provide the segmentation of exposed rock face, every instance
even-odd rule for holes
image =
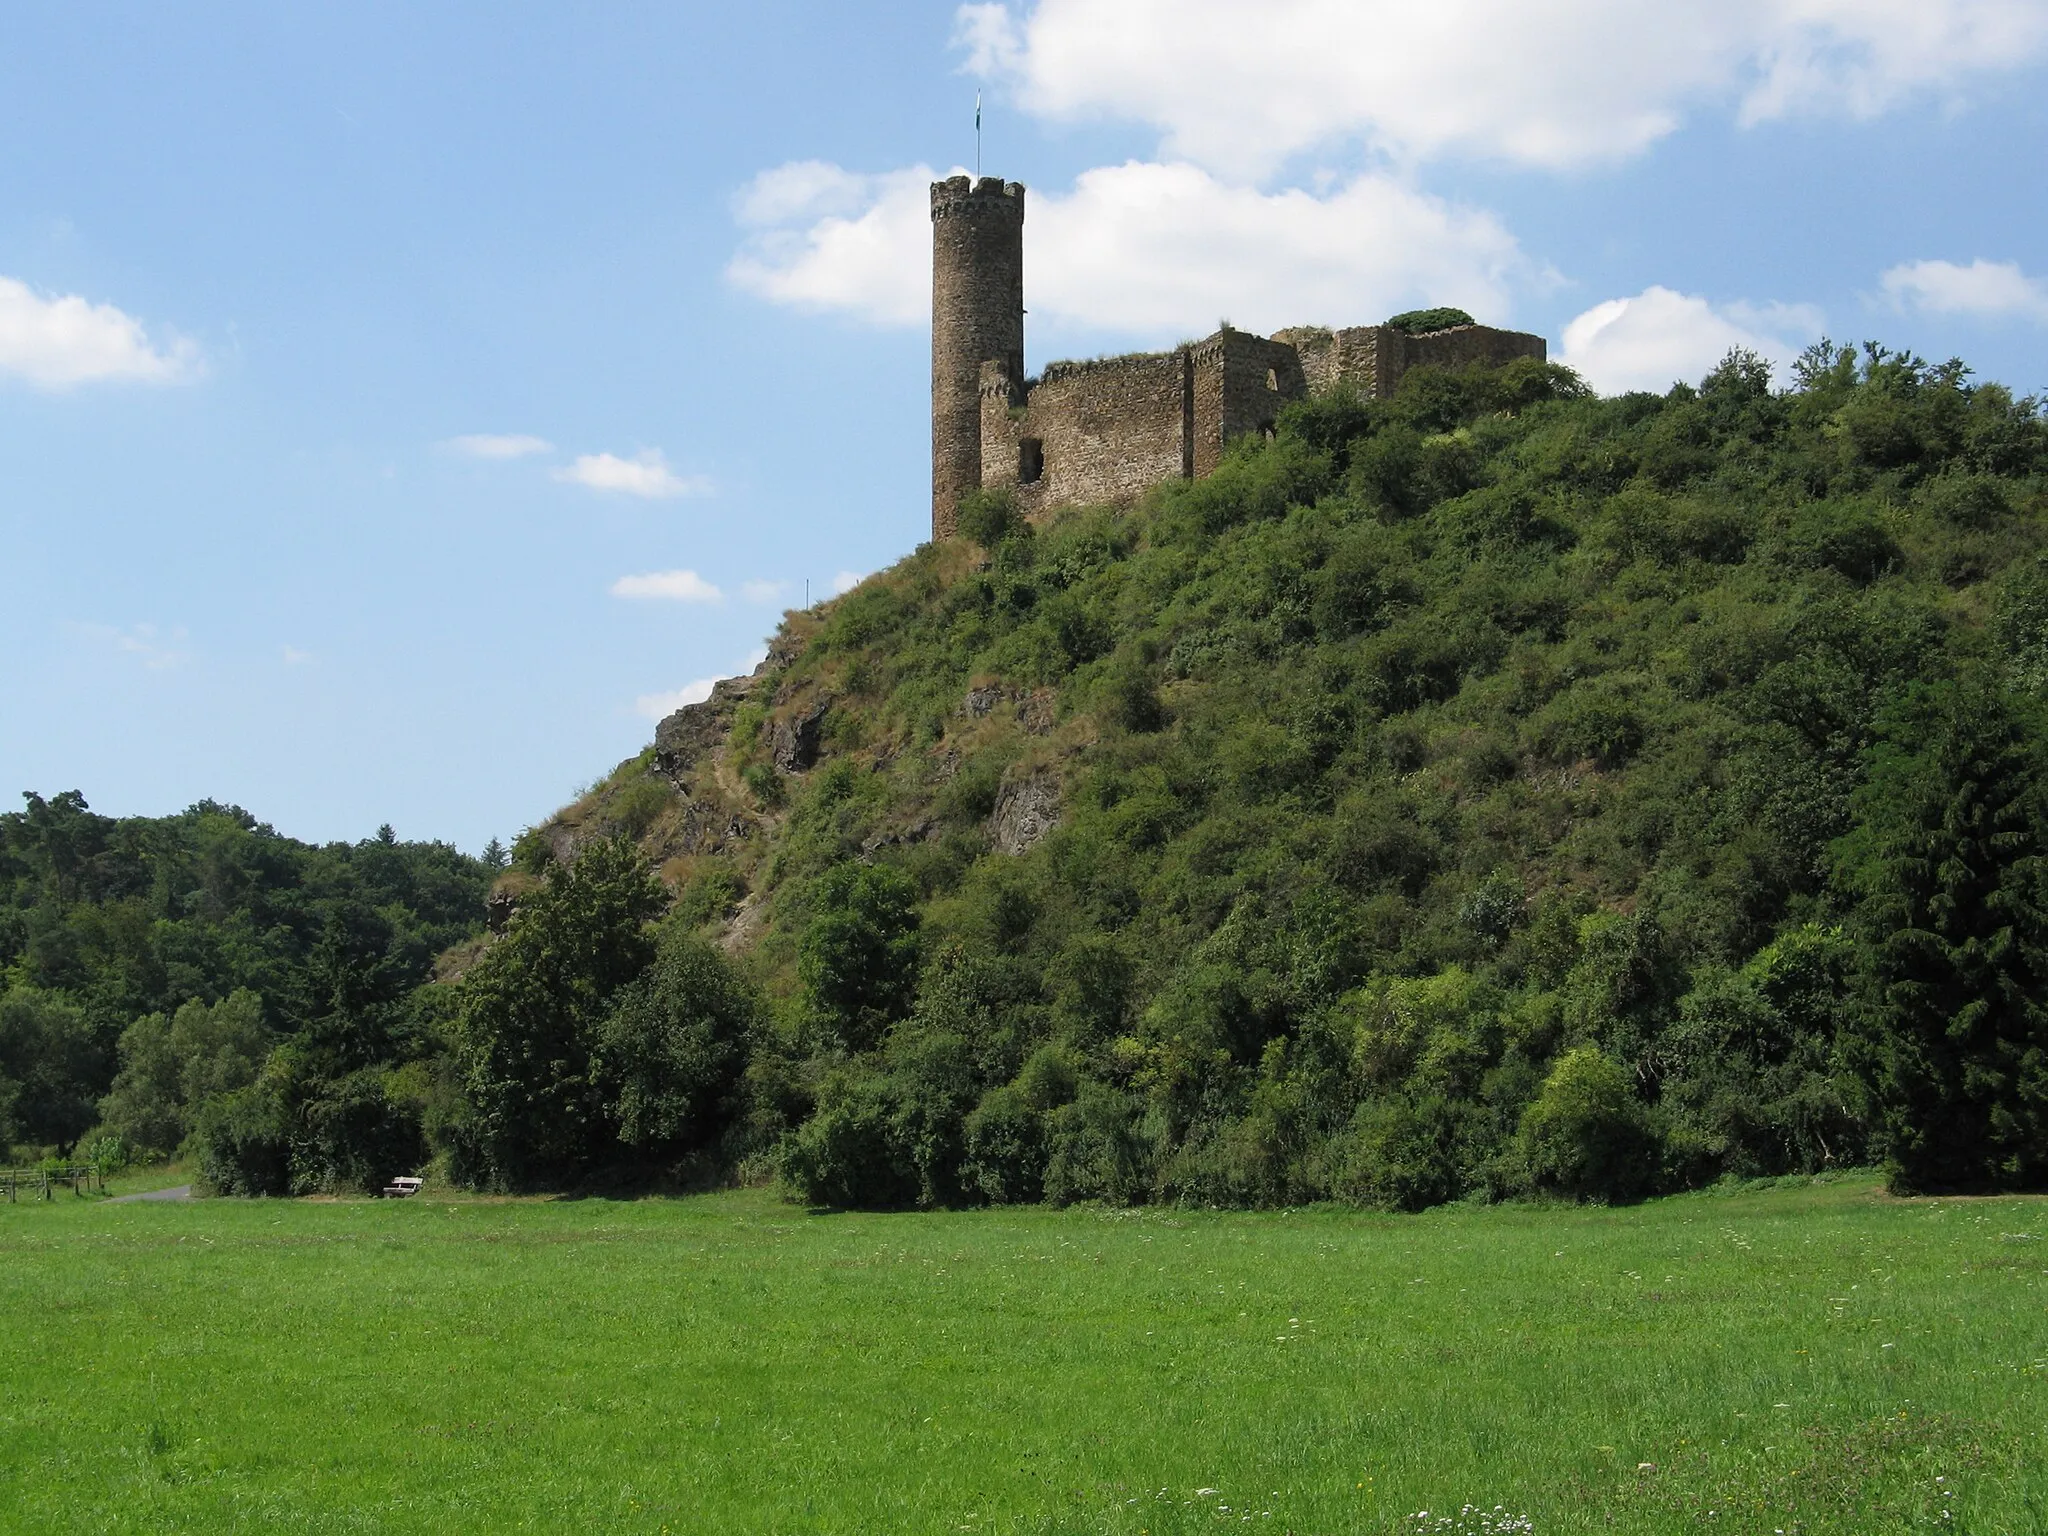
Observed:
[[[1053,689],[1041,688],[1019,693],[997,683],[969,689],[964,697],[960,712],[970,718],[985,718],[1006,704],[1015,704],[1015,718],[1026,731],[1035,735],[1049,734],[1057,720],[1057,697]]]
[[[1027,693],[1018,700],[1017,716],[1020,723],[1027,732],[1034,735],[1047,735],[1053,730],[1057,717],[1057,696],[1051,688],[1038,688]]]
[[[744,814],[695,800],[685,803],[674,843],[683,852],[693,854],[718,852],[753,835],[757,824]]]
[[[749,947],[759,935],[766,923],[767,907],[756,894],[749,894],[729,917],[717,941],[721,949],[729,954],[737,954]]]
[[[816,763],[819,752],[822,724],[829,706],[819,701],[801,714],[776,723],[774,732],[773,755],[776,768],[786,773],[804,773]]]
[[[1060,813],[1059,779],[1052,772],[1041,771],[1003,784],[986,827],[996,848],[1007,854],[1021,854],[1041,840],[1057,825]]]
[[[491,933],[501,933],[507,928],[516,909],[517,899],[513,892],[506,890],[494,890],[487,897],[485,903],[486,926]]]
[[[864,857],[870,857],[883,848],[900,846],[924,842],[937,834],[937,824],[928,819],[921,819],[902,829],[878,832],[871,835],[862,842],[861,851]]]
[[[699,703],[685,706],[661,720],[655,734],[655,763],[658,770],[677,790],[687,792],[687,778],[697,763],[725,740],[736,706],[751,693],[756,679],[749,677],[723,679],[714,685],[710,697]]]

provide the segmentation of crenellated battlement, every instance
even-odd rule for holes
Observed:
[[[998,177],[983,177],[977,181],[963,174],[930,184],[930,199],[933,220],[953,217],[997,215],[1010,217],[1020,222],[1024,218],[1026,189],[1021,183],[1005,181]]]

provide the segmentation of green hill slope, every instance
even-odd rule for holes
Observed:
[[[657,746],[519,843],[515,891],[611,834],[636,841],[680,894],[670,925],[721,940],[766,997],[736,1080],[691,1133],[732,1159],[769,1153],[810,1198],[863,1204],[1084,1197],[1278,1203],[1332,1197],[1403,1206],[1532,1189],[1601,1196],[1890,1156],[1908,1184],[1951,1187],[2039,1182],[2048,1168],[2048,1039],[2041,1022],[2042,679],[2048,678],[2047,439],[2037,402],[1906,356],[1819,347],[1784,392],[1738,355],[1694,389],[1595,400],[1557,367],[1410,376],[1394,402],[1321,399],[1291,409],[1272,443],[1243,443],[1211,480],[1166,486],[1134,510],[1076,509],[1029,528],[992,500],[965,508],[966,537],[927,547],[828,606],[789,618],[761,671],[664,723]]]

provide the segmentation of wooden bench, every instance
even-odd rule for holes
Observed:
[[[383,1187],[382,1195],[391,1198],[404,1198],[417,1194],[423,1186],[424,1180],[418,1177],[403,1176],[394,1178],[392,1182]]]

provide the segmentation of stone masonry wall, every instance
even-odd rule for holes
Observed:
[[[982,482],[981,364],[996,359],[1017,379],[1023,378],[1023,273],[1022,240],[1025,188],[998,178],[957,176],[930,186],[933,229],[933,294],[932,327],[933,537],[942,539],[952,532],[959,496]]]
[[[1544,337],[1475,325],[1416,335],[1392,332],[1401,342],[1401,373],[1413,367],[1426,366],[1457,369],[1477,364],[1499,366],[1518,358],[1547,359],[1547,345]],[[1398,374],[1381,388],[1383,393],[1391,394],[1399,382]]]
[[[1227,444],[1241,436],[1270,430],[1285,403],[1344,385],[1376,398],[1390,397],[1409,368],[1420,366],[1456,367],[1547,355],[1543,337],[1470,325],[1416,336],[1381,326],[1333,330],[1308,326],[1280,332],[1270,339],[1230,329],[1171,352],[1049,365],[1039,380],[1026,380],[1010,361],[985,361],[977,373],[977,485],[1010,488],[1027,516],[1043,508],[1097,501],[1126,501],[1165,479],[1204,477],[1215,469]]]
[[[1194,395],[1192,474],[1198,478],[1212,471],[1225,446],[1238,437],[1271,430],[1283,405],[1308,393],[1298,353],[1292,346],[1239,331],[1223,330],[1193,347]]]
[[[1019,392],[993,363],[984,368],[982,378],[982,484],[1011,488],[1027,515],[1040,507],[1131,499],[1153,484],[1186,475],[1188,349],[1171,352],[1055,365]],[[1037,479],[1023,478],[1027,451],[1036,453]],[[1021,394],[1023,406],[1011,406]]]
[[[1330,330],[1308,326],[1276,333],[1274,340],[1295,347],[1310,392],[1320,394],[1345,383],[1370,398],[1390,398],[1408,369],[1418,366],[1457,368],[1479,363],[1497,366],[1519,357],[1546,358],[1547,348],[1543,337],[1474,325],[1414,335],[1383,326]]]

